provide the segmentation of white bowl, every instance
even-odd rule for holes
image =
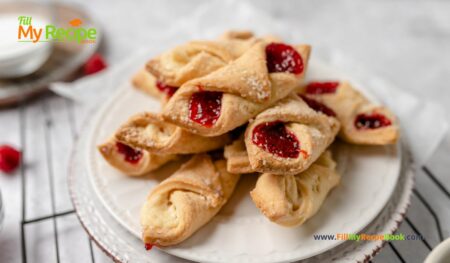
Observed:
[[[39,42],[35,43],[27,42],[19,42],[17,37],[18,23],[17,15],[13,14],[8,14],[0,16],[0,32],[2,32],[2,39],[0,39],[0,78],[6,78],[21,77],[32,73],[39,69],[47,60],[51,54],[52,46],[52,42]],[[46,19],[35,16],[33,16],[32,26],[35,27],[44,28],[48,23]]]
[[[450,238],[448,238],[441,243],[433,249],[427,257],[425,261],[425,263],[448,263],[450,260]]]

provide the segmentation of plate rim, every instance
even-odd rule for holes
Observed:
[[[407,156],[402,163],[402,175],[404,172],[406,178],[404,188],[401,194],[405,201],[399,200],[395,207],[395,211],[389,215],[389,217],[384,224],[386,225],[390,223],[395,225],[388,232],[393,233],[397,230],[404,219],[411,202],[412,189],[414,188],[415,182],[415,174],[413,169],[414,163],[411,154],[408,150],[406,143],[402,143],[402,148],[406,148],[405,153]],[[115,262],[127,262],[123,260],[117,255],[93,233],[93,231],[88,227],[88,223],[79,210],[79,205],[81,205],[75,189],[76,184],[75,182],[80,176],[75,174],[76,166],[76,158],[80,147],[74,147],[71,152],[68,173],[68,185],[70,197],[75,209],[76,215],[82,227],[86,232],[92,241],[109,257]],[[378,243],[369,254],[364,254],[362,262],[369,262],[378,253],[379,253],[387,242],[383,240],[378,242]],[[80,145],[82,141],[81,136],[75,139],[75,146]],[[88,118],[89,120],[84,121],[85,125],[92,118]],[[130,235],[133,233],[126,232]]]
[[[94,190],[104,206],[115,219],[117,221],[134,236],[139,237],[133,228],[128,224],[126,219],[115,211],[118,208],[106,198],[105,194],[101,192],[95,175],[93,175],[93,158],[96,153],[94,147],[89,147],[89,145],[95,145],[95,133],[99,128],[98,124],[112,106],[116,100],[120,99],[122,94],[126,94],[131,87],[130,81],[125,81],[120,84],[118,89],[114,92],[108,100],[104,102],[92,118],[91,126],[84,132],[88,136],[85,150],[86,154],[85,159],[90,180]],[[390,187],[382,203],[376,212],[372,213],[359,228],[355,229],[355,233],[359,233],[375,219],[385,207],[393,195],[396,186],[400,177],[401,166],[404,156],[400,139],[395,145],[394,149],[397,153],[398,163],[396,169],[396,178],[394,183]],[[345,242],[344,240],[337,240],[326,244],[329,244],[312,253],[302,256],[292,257],[284,260],[300,260],[310,258],[325,252],[338,246]],[[161,250],[169,254],[189,260],[200,261],[204,261],[205,257],[201,254],[193,253],[184,253],[175,249],[162,247]],[[330,68],[338,73],[342,75],[349,75],[336,69],[336,67],[319,59],[314,59],[312,63]],[[358,89],[363,93],[369,96],[376,104],[380,101],[366,89],[362,90]],[[227,259],[239,259],[244,253]],[[350,79],[360,87],[359,81],[352,79],[351,76],[347,79]],[[286,254],[292,252],[277,252]],[[222,259],[217,262],[221,262],[226,259]],[[154,98],[151,99],[156,101]]]

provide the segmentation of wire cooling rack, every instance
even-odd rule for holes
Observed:
[[[74,209],[61,212],[56,212],[55,199],[54,174],[52,169],[48,169],[48,174],[51,205],[51,214],[33,218],[27,218],[26,214],[27,208],[27,180],[25,171],[26,167],[22,157],[20,166],[21,186],[21,198],[22,202],[21,207],[21,223],[20,221],[21,229],[20,233],[21,235],[21,248],[22,262],[26,263],[27,261],[26,226],[38,223],[44,221],[52,221],[56,262],[61,262],[60,251],[58,227],[58,218],[76,213]],[[24,157],[26,150],[26,135],[25,131],[26,129],[25,112],[25,104],[24,102],[20,104],[19,112],[20,110],[20,139],[22,147],[22,154]],[[52,121],[46,117],[44,141],[46,145],[46,158],[48,167],[51,167],[52,155],[50,144],[49,129],[52,125]],[[95,262],[95,258],[93,249],[92,240],[88,237],[87,237],[89,244],[89,251],[91,262]],[[76,136],[76,132],[73,128],[72,133],[74,139]],[[48,110],[43,102],[44,113]]]
[[[51,206],[51,213],[47,215],[28,219],[26,214],[27,208],[27,183],[25,169],[25,165],[21,165],[20,171],[21,177],[21,195],[22,199],[21,216],[21,248],[22,262],[25,263],[27,262],[26,226],[38,223],[44,221],[52,221],[53,231],[56,262],[61,262],[58,226],[58,219],[75,213],[74,208],[60,212],[56,212],[55,203],[55,198],[54,175],[51,168],[48,172]],[[419,190],[415,187],[412,194],[422,203],[433,219],[440,243],[444,240],[444,235],[442,227],[442,223],[439,218],[435,209],[423,196]],[[431,181],[447,198],[446,202],[450,202],[450,193],[440,180],[435,176],[427,166],[423,166],[420,168],[427,176]],[[52,125],[52,121],[46,118],[44,139],[46,146],[46,156],[48,166],[51,167],[52,155],[50,144],[50,137],[49,129]],[[406,224],[413,230],[415,234],[421,237],[421,241],[428,250],[427,254],[431,251],[433,247],[416,225],[407,217],[405,217]],[[26,135],[25,130],[24,105],[22,104],[19,109],[20,111],[20,120],[21,126],[20,139],[23,147],[21,152],[25,153],[26,149],[25,147]],[[397,258],[401,262],[407,262],[404,256],[404,252],[397,247],[394,242],[387,242]],[[89,243],[89,251],[84,252],[90,254],[91,262],[95,262],[95,259],[92,242],[87,236]],[[73,131],[73,136],[76,137],[76,131]],[[46,109],[44,108],[44,114]],[[374,261],[376,261],[376,256]]]

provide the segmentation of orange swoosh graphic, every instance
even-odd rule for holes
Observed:
[[[75,27],[77,27],[81,25],[82,23],[81,19],[77,18],[72,20],[68,23],[71,25]]]

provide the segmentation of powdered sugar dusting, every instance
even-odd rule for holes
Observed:
[[[254,94],[258,99],[259,100],[264,100],[270,97],[270,93],[266,88],[271,84],[267,80],[258,76],[252,75],[251,76],[247,76],[242,78],[250,89],[250,93],[249,94],[253,96]]]

